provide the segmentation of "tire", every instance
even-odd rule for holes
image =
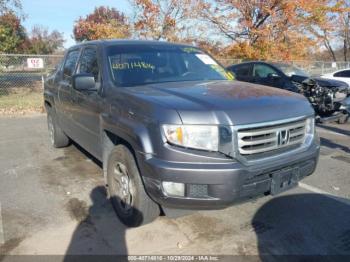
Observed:
[[[349,115],[345,114],[347,115],[343,114],[345,115],[343,116],[337,121],[339,125],[340,124],[346,124],[347,123],[349,119]]]
[[[146,193],[134,156],[126,146],[122,145],[116,145],[109,155],[107,163],[107,175],[108,191],[111,202],[116,213],[122,223],[129,227],[137,227],[151,222],[159,216],[160,212],[159,206],[154,202],[150,198]]]
[[[48,109],[47,112],[47,119],[48,129],[50,141],[52,146],[56,148],[60,148],[65,147],[69,145],[70,141],[69,137],[65,134],[59,126],[55,117],[55,115],[52,110],[53,109]]]

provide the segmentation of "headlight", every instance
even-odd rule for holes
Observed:
[[[310,135],[314,135],[315,131],[315,118],[313,117],[309,118],[306,121],[306,134]]]
[[[218,126],[211,126],[189,125],[163,125],[163,130],[167,140],[171,144],[172,144],[184,147],[212,151],[218,151],[219,139],[219,133]]]

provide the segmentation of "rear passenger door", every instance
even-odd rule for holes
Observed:
[[[100,121],[99,117],[102,107],[102,99],[100,95],[101,77],[101,72],[98,59],[98,50],[96,46],[92,45],[83,48],[77,67],[76,74],[90,74],[94,76],[96,84],[96,90],[79,90],[73,89],[72,94],[74,111],[73,118],[76,125],[79,130],[79,134],[76,138],[77,142],[83,146],[87,150],[96,157],[99,157],[101,153],[100,142]]]
[[[228,70],[233,72],[235,76],[235,79],[239,81],[250,82],[254,82],[254,80],[252,76],[252,68],[253,68],[252,64],[248,63],[246,64],[236,65],[228,69]]]
[[[56,112],[62,129],[66,132],[68,136],[72,136],[74,128],[74,124],[72,114],[72,76],[75,71],[80,52],[80,48],[69,50],[65,57],[65,61],[63,63],[62,69],[58,78],[57,83],[58,81],[58,99],[55,104]]]

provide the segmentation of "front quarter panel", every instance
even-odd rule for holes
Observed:
[[[156,148],[162,144],[160,127],[160,123],[166,122],[176,124],[181,124],[181,120],[176,110],[168,109],[156,103],[142,99],[129,93],[127,89],[123,90],[117,87],[114,87],[113,95],[107,95],[108,99],[109,109],[102,117],[101,121],[103,129],[116,135],[130,144],[134,150],[146,154],[155,154]]]
[[[57,97],[57,89],[55,86],[55,84],[53,76],[51,76],[45,80],[44,85],[44,91],[43,93],[45,105],[46,107],[49,103],[49,107],[50,105],[53,109],[55,102],[55,97]]]

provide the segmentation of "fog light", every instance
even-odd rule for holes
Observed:
[[[164,181],[163,183],[162,181],[163,188],[167,195],[172,196],[184,196],[185,194],[185,185],[182,183],[168,182]]]

